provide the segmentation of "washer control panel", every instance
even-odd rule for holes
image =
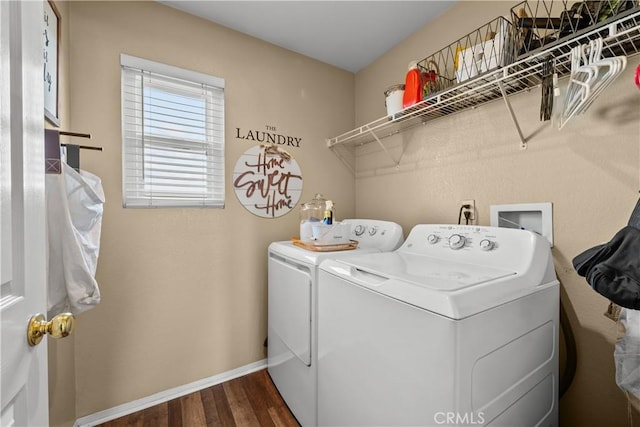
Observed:
[[[531,231],[508,228],[468,225],[439,225],[421,224],[413,227],[405,242],[396,252],[400,257],[407,256],[407,263],[416,257],[432,258],[434,262],[425,264],[430,266],[459,264],[464,265],[475,265],[511,271],[527,272],[534,263],[542,263],[550,272],[550,278],[553,274],[553,262],[550,257],[549,242],[543,237]]]
[[[464,251],[470,251],[475,250],[484,252],[497,250],[500,246],[499,237],[497,230],[491,227],[452,225],[421,225],[415,227],[423,229],[414,233],[413,230],[405,245],[416,250],[422,246],[426,246],[430,252],[443,250]]]

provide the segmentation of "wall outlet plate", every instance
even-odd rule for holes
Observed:
[[[466,212],[470,212],[470,216],[469,219],[471,222],[476,220],[475,200],[471,199],[467,200],[463,200],[460,205],[468,205],[471,207],[469,208],[463,208],[462,213],[464,219],[464,213]]]

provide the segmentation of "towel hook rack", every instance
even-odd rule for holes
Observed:
[[[80,163],[79,149],[85,149],[90,150],[103,151],[102,146],[94,146],[65,143],[60,143],[60,135],[80,138],[91,139],[91,134],[67,131],[61,131],[54,129],[45,129],[45,169],[46,173],[61,173],[60,156],[60,147],[66,147],[66,157],[67,163],[77,171],[79,171]]]

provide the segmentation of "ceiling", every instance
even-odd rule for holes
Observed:
[[[437,1],[285,1],[207,1],[159,0],[163,4],[209,20],[224,26],[354,73],[365,67],[401,41],[454,4],[456,0]]]

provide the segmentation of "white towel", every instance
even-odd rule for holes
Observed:
[[[48,249],[48,317],[67,311],[78,314],[92,308],[100,302],[100,293],[95,276],[98,260],[103,209],[105,198],[100,178],[85,171],[77,172],[63,161],[62,174],[46,174],[46,190]]]

